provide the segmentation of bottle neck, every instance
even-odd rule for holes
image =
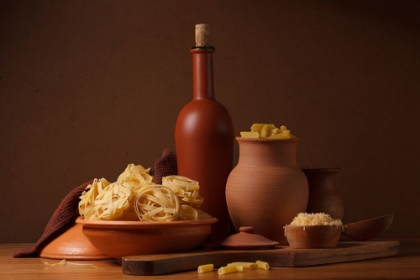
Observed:
[[[193,99],[214,99],[213,82],[213,66],[212,55],[214,51],[215,51],[213,47],[195,47],[190,50],[192,54],[193,68]]]

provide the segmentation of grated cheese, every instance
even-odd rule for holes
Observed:
[[[295,226],[312,226],[329,225],[342,226],[342,221],[339,219],[333,219],[329,214],[323,213],[299,213],[293,220],[290,225]]]

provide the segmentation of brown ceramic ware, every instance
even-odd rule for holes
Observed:
[[[239,233],[231,235],[223,240],[220,244],[222,246],[229,249],[242,249],[246,250],[253,249],[270,249],[275,247],[280,242],[273,241],[268,239],[262,235],[254,234],[254,227],[239,227]]]
[[[176,253],[195,249],[201,245],[211,233],[211,225],[217,222],[216,218],[203,220],[185,221],[155,222],[129,221],[91,221],[78,218],[75,223],[83,225],[83,233],[92,244],[102,252],[107,255],[118,260],[125,256],[152,254]]]
[[[386,231],[391,225],[393,220],[393,214],[389,214],[374,218],[368,219],[352,223],[346,224],[343,228],[343,234],[349,237],[354,240],[361,241],[372,239],[380,235]]]
[[[321,213],[320,212],[328,214],[334,219],[342,219],[344,214],[344,204],[342,198],[337,191],[336,186],[336,175],[340,170],[340,168],[302,168],[308,180],[309,192],[309,198],[306,212],[309,213]]]
[[[44,258],[55,259],[80,260],[97,260],[110,259],[110,257],[106,255],[93,246],[90,242],[82,232],[82,224],[75,224],[58,236],[46,245],[40,252],[40,257]]]
[[[284,229],[284,233],[290,246],[291,247],[297,249],[303,249],[322,248],[333,247],[337,246],[341,233],[341,227],[333,225],[317,226],[293,226],[287,225]]]
[[[249,139],[237,137],[239,145],[239,162],[229,175],[226,188],[226,198],[230,216],[237,231],[241,226],[253,226],[255,232],[271,240],[282,243],[286,242],[283,232],[283,227],[291,222],[298,213],[305,212],[308,199],[308,183],[303,171],[297,166],[296,153],[298,139],[281,140],[265,139]]]
[[[175,129],[175,139],[177,159],[178,174],[189,178],[198,181],[200,186],[200,193],[204,199],[201,209],[219,220],[213,227],[210,240],[220,240],[229,235],[230,222],[225,197],[225,190],[227,178],[233,166],[234,133],[232,120],[226,108],[216,100],[213,87],[213,54],[216,50],[208,44],[209,27],[205,24],[198,24],[196,28],[196,38],[197,46],[191,49],[193,72],[193,99],[183,107],[178,116]]]

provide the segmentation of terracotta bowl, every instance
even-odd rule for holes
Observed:
[[[78,218],[75,222],[83,225],[83,233],[87,238],[98,250],[107,255],[118,260],[125,256],[173,253],[186,251],[195,249],[201,245],[211,233],[211,224],[217,222],[216,218],[194,221],[153,222],[129,221],[91,221]]]
[[[298,249],[322,248],[333,247],[337,246],[341,233],[341,228],[334,225],[328,226],[291,226],[289,225],[285,227],[285,235],[290,247]]]

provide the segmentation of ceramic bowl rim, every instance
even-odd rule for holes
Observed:
[[[285,228],[287,227],[288,229],[288,227],[297,228],[309,227],[309,228],[313,227],[311,228],[318,227],[333,227],[340,228],[343,226],[331,225],[286,225]]]
[[[219,220],[214,217],[208,219],[198,220],[189,220],[175,221],[159,222],[131,221],[117,220],[119,221],[91,220],[86,220],[82,217],[76,218],[76,223],[81,224],[85,227],[100,228],[108,229],[113,228],[122,228],[120,229],[128,228],[141,229],[166,228],[196,226],[205,225],[209,225],[217,222]]]
[[[339,226],[335,225],[306,225],[302,226],[294,225],[287,225],[284,227],[285,231],[286,232],[288,228],[293,229],[300,229],[304,230],[307,228],[322,229],[320,228],[326,229],[330,229],[333,227],[340,231],[344,231],[343,230],[344,225]]]

